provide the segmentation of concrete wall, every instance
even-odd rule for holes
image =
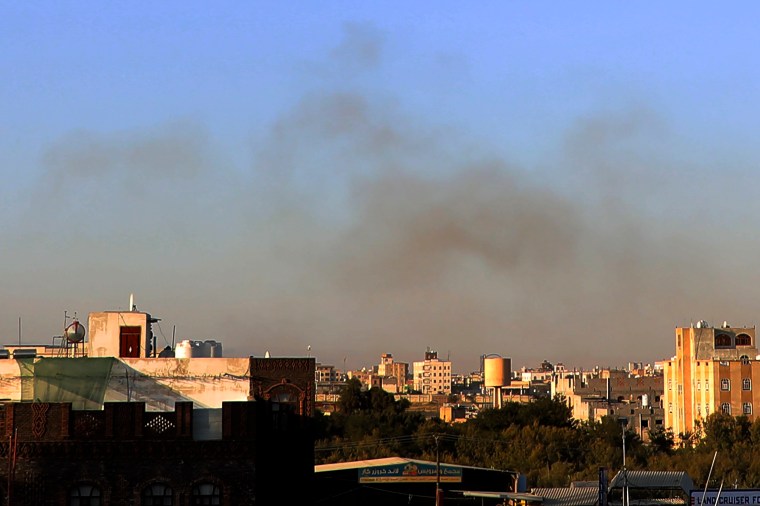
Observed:
[[[145,402],[148,410],[160,410],[171,409],[176,401],[192,401],[195,408],[221,408],[222,403],[228,401],[247,401],[250,392],[249,371],[250,362],[247,358],[202,358],[180,359],[173,358],[119,359],[121,363],[114,366],[106,393],[106,402],[131,400]]]

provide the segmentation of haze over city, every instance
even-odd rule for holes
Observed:
[[[0,231],[0,340],[15,342],[21,316],[25,342],[48,342],[62,331],[63,313],[125,309],[132,292],[139,308],[161,319],[159,347],[176,324],[178,339],[222,340],[227,355],[312,355],[325,362],[352,367],[375,364],[384,351],[406,361],[418,360],[428,346],[451,358],[457,371],[475,370],[480,353],[502,353],[518,365],[539,364],[542,359],[579,366],[658,360],[673,355],[673,327],[704,319],[714,324],[754,325],[758,319],[758,189],[760,103],[755,3],[716,8],[683,2],[666,5],[578,4],[495,2],[472,6],[453,2],[362,5],[339,2],[313,4],[166,2],[126,3],[7,3],[0,18]]]

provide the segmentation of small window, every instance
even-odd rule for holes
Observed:
[[[720,385],[720,389],[723,391],[730,391],[730,380],[725,378],[723,379],[721,379]]]
[[[220,489],[217,485],[210,483],[200,483],[193,488],[191,505],[196,506],[214,506],[221,505],[221,493]]]
[[[669,403],[668,406],[668,412],[671,413],[673,412],[673,408],[672,403]]]
[[[82,484],[72,487],[70,495],[70,506],[101,506],[101,494],[99,488],[88,484]]]
[[[709,415],[710,410],[710,406],[711,405],[707,404],[705,406],[705,414],[706,416]]]
[[[742,364],[744,365],[748,365],[750,364],[750,360],[748,356],[746,355],[742,355],[740,358]]]
[[[669,379],[668,382],[668,390],[672,390],[672,380]]]
[[[701,384],[700,380],[697,380],[696,385],[696,390],[700,390],[701,388]]]
[[[701,406],[702,405],[698,404],[696,406],[696,411],[698,415],[701,415]]]
[[[746,415],[751,415],[752,413],[752,405],[753,404],[747,402],[743,403],[743,414]]]
[[[751,379],[749,378],[745,378],[743,379],[742,380],[742,390],[749,391],[751,390]]]
[[[141,506],[173,506],[173,491],[168,485],[161,483],[155,483],[143,489]]]
[[[709,391],[709,387],[710,385],[708,381],[705,381],[704,389],[705,391]]]
[[[728,403],[723,403],[721,406],[721,411],[725,414],[731,415],[731,405]]]

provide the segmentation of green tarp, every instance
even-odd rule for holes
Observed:
[[[117,360],[110,357],[103,358],[50,358],[22,359],[18,361],[21,371],[21,401],[52,402],[71,402],[73,409],[101,409],[103,404],[112,369]]]

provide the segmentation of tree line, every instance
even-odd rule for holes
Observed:
[[[760,488],[760,419],[751,423],[747,417],[713,413],[692,433],[675,435],[667,429],[657,428],[652,430],[646,443],[633,431],[625,428],[614,417],[605,417],[598,421],[581,423],[572,418],[571,411],[562,398],[539,398],[530,403],[506,403],[503,408],[482,410],[477,417],[463,423],[447,424],[436,418],[430,419],[411,411],[407,400],[396,401],[392,395],[376,387],[365,391],[356,379],[348,382],[342,390],[337,411],[329,416],[318,414],[315,421],[316,429],[315,455],[318,464],[395,456],[435,461],[437,451],[442,462],[515,471],[526,475],[530,487],[566,487],[572,481],[597,479],[599,467],[606,467],[613,474],[623,466],[623,436],[626,444],[626,467],[632,469],[686,471],[700,488],[705,485],[714,454],[718,452],[710,486],[718,486],[722,480],[725,487]]]

